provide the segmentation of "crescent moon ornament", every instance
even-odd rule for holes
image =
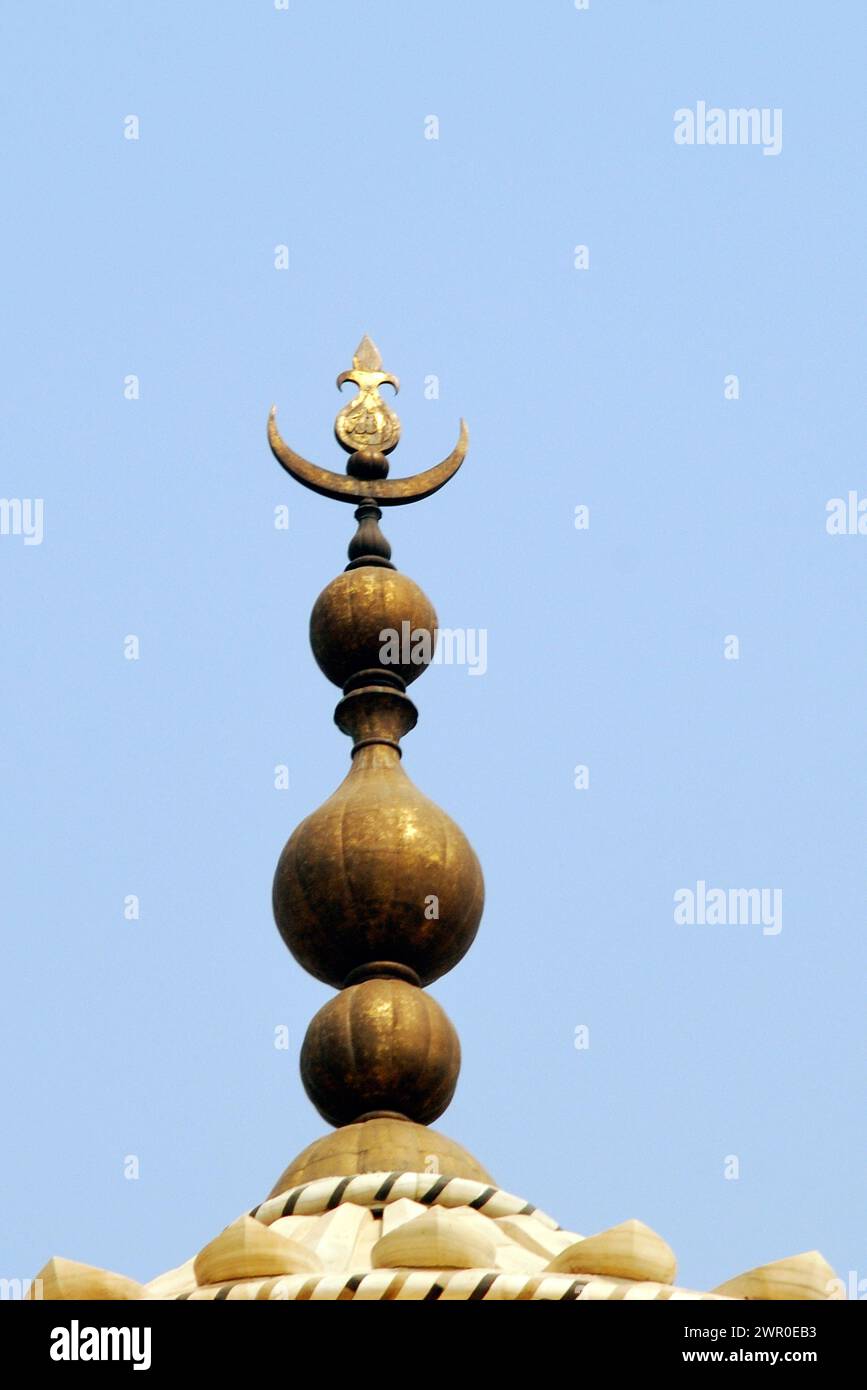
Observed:
[[[469,440],[467,424],[461,419],[458,441],[449,455],[437,465],[408,478],[387,479],[388,465],[386,454],[395,448],[400,439],[400,420],[379,395],[379,388],[384,382],[399,390],[398,378],[382,371],[381,358],[374,344],[366,335],[355,352],[352,371],[340,373],[338,387],[348,380],[357,385],[360,391],[339,413],[335,422],[335,434],[341,446],[350,453],[345,476],[316,465],[295,452],[282,438],[276,424],[276,406],[272,406],[268,421],[268,439],[271,449],[281,466],[298,482],[323,496],[357,505],[369,500],[383,506],[403,505],[427,498],[444,486],[458,470],[466,456]]]
[[[339,474],[316,465],[295,452],[283,439],[276,424],[276,407],[272,407],[268,422],[268,440],[273,453],[284,469],[301,484],[326,497],[358,505],[369,497],[382,506],[402,505],[427,498],[444,486],[461,466],[467,451],[469,440],[467,424],[461,419],[459,439],[453,450],[442,462],[412,477],[400,479],[365,480]]]

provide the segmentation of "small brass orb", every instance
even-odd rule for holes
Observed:
[[[483,910],[484,888],[480,862],[456,822],[416,788],[403,769],[397,751],[390,746],[374,745],[358,749],[347,777],[335,793],[296,828],[280,855],[273,884],[273,908],[279,932],[299,963],[317,978],[340,989],[350,972],[375,961],[395,961],[415,971],[422,984],[428,984],[455,966],[473,942]]]
[[[358,671],[380,668],[398,676],[407,684],[419,676],[431,661],[437,625],[436,613],[423,591],[407,576],[397,571],[378,566],[364,565],[341,574],[328,584],[316,600],[310,620],[310,641],[316,661],[327,678],[341,688]],[[396,643],[388,651],[388,640],[380,636],[385,631],[396,634]]]
[[[460,1068],[460,1046],[456,1031],[440,1005],[420,988],[395,978],[375,978],[346,988],[319,1010],[308,1027],[300,1055],[301,1077],[308,1096],[323,1118],[335,1127],[353,1122],[370,1111],[393,1111],[411,1121],[427,1125],[444,1112],[453,1097]]]
[[[368,447],[361,447],[352,453],[346,463],[346,471],[350,476],[363,480],[384,479],[389,473],[389,463],[385,453],[381,450]]]

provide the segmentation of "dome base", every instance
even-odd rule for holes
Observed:
[[[492,1184],[494,1180],[484,1167],[465,1149],[447,1137],[428,1127],[408,1121],[389,1118],[373,1118],[364,1122],[346,1125],[315,1141],[294,1159],[283,1172],[268,1195],[274,1197],[292,1187],[320,1178],[350,1176],[371,1172],[389,1172],[402,1171],[438,1173],[448,1177],[459,1177]]]

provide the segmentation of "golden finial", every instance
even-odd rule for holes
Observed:
[[[440,1006],[422,988],[456,966],[473,941],[482,914],[484,889],[479,861],[459,826],[416,788],[402,769],[400,740],[416,724],[417,712],[405,689],[431,663],[437,628],[436,612],[420,588],[391,564],[389,547],[378,526],[381,505],[413,502],[443,486],[459,467],[468,445],[465,424],[455,451],[442,464],[412,478],[386,481],[388,451],[397,445],[401,424],[378,393],[384,383],[398,390],[398,379],[382,370],[381,354],[366,335],[337,382],[353,381],[359,392],[337,415],[335,437],[350,454],[346,478],[300,459],[280,439],[272,411],[268,438],[277,460],[300,482],[325,495],[355,502],[358,529],[349,546],[350,565],[322,591],[311,614],[310,641],[320,670],[344,692],[335,712],[337,726],[353,740],[351,769],[338,790],[294,830],[280,856],[273,887],[274,918],[285,942],[303,968],[339,991],[310,1022],[302,1049],[301,1072],[306,1092],[325,1120],[341,1129],[340,1140],[323,1139],[292,1166],[292,1173],[319,1163],[331,1175],[371,1161],[349,1154],[362,1130],[368,1147],[383,1124],[388,1130],[373,1146],[388,1170],[399,1170],[420,1147],[451,1175],[476,1176],[480,1167],[465,1151],[426,1128],[449,1104],[458,1078],[461,1052],[455,1030]],[[383,638],[410,631],[426,650],[394,653]]]
[[[322,495],[355,504],[372,501],[382,506],[402,505],[424,499],[443,487],[461,466],[468,448],[467,424],[461,420],[458,441],[451,453],[439,464],[408,478],[388,479],[388,455],[400,440],[401,427],[398,416],[381,397],[378,389],[385,383],[399,391],[399,378],[382,370],[382,359],[376,346],[366,334],[356,349],[351,370],[340,373],[337,379],[338,388],[349,380],[358,387],[358,394],[337,414],[334,429],[337,440],[350,455],[344,476],[316,465],[294,451],[281,437],[276,421],[276,406],[272,406],[268,422],[268,440],[273,453],[284,469],[299,482]]]
[[[341,446],[352,455],[359,450],[375,450],[384,455],[392,451],[398,444],[400,437],[400,422],[397,414],[386,405],[379,393],[379,388],[385,384],[391,385],[397,393],[400,382],[397,377],[382,370],[382,361],[379,351],[368,335],[364,335],[356,350],[351,370],[342,372],[337,378],[338,389],[348,380],[359,387],[358,393],[337,415],[334,428],[336,437]]]

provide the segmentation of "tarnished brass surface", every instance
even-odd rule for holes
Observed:
[[[351,690],[337,706],[335,712],[335,722],[344,733],[353,738],[355,749],[361,744],[379,742],[389,743],[399,751],[401,738],[415,726],[418,712],[409,697],[397,689],[383,685],[365,684]]]
[[[381,667],[406,683],[413,681],[426,669],[426,663],[412,660],[411,634],[427,632],[430,636],[429,649],[431,654],[437,623],[435,610],[422,590],[407,576],[395,570],[370,565],[351,569],[340,574],[327,585],[316,600],[310,619],[310,641],[316,661],[327,678],[341,687],[357,672]],[[409,634],[404,644],[408,661],[383,665],[380,655],[384,645],[380,634],[386,630]],[[423,638],[416,643],[416,655],[423,655]]]
[[[451,453],[440,464],[408,478],[363,480],[350,476],[344,476],[314,464],[295,452],[282,438],[276,423],[276,406],[272,406],[268,422],[268,440],[273,453],[283,468],[301,484],[326,497],[358,505],[369,497],[382,506],[402,505],[427,498],[444,486],[459,469],[466,455],[469,443],[468,428],[462,419],[458,441]]]
[[[495,1185],[493,1178],[474,1157],[457,1143],[431,1128],[403,1121],[388,1119],[372,1119],[362,1123],[345,1126],[317,1140],[296,1157],[283,1172],[268,1195],[275,1196],[291,1187],[319,1178],[347,1176],[368,1172],[437,1172],[448,1177],[462,1177]]]
[[[402,768],[397,750],[382,743],[359,748],[347,777],[332,796],[297,827],[281,854],[274,881],[273,906],[280,933],[300,964],[318,978],[338,988],[351,970],[377,959],[395,960],[411,967],[428,984],[453,967],[471,945],[481,917],[484,895],[481,867],[467,839],[450,817],[416,788]]]
[[[309,1025],[301,1053],[301,1074],[306,1093],[325,1120],[336,1126],[353,1122],[369,1111],[392,1111],[421,1124],[429,1124],[442,1114],[452,1099],[460,1070],[460,1045],[455,1029],[437,1001],[417,987],[394,978],[376,978],[345,988],[318,1012]]]

